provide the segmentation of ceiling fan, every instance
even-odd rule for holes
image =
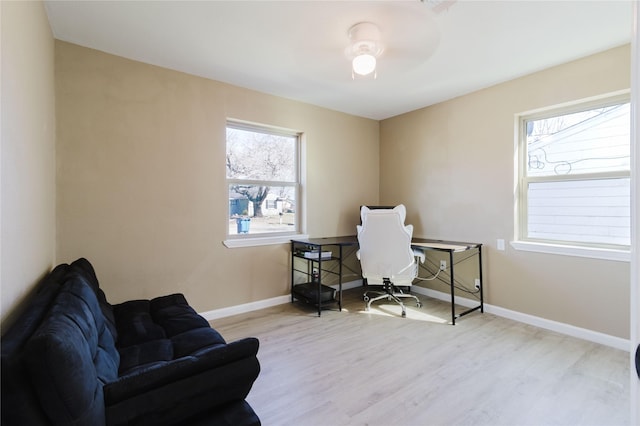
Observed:
[[[346,52],[352,63],[352,77],[354,80],[356,75],[362,76],[366,76],[373,73],[373,78],[377,77],[376,69],[377,57],[383,52],[383,46],[380,40],[380,30],[376,24],[369,22],[360,22],[352,26],[348,31],[348,35],[350,42]]]
[[[367,81],[396,78],[406,73],[419,72],[418,67],[424,64],[436,50],[440,40],[440,33],[436,19],[436,14],[431,8],[420,1],[359,1],[357,2],[336,2],[341,9],[337,15],[335,9],[331,15],[319,7],[314,10],[316,25],[311,29],[306,27],[299,40],[299,46],[296,50],[296,57],[307,64],[311,61],[315,72],[306,76],[316,84],[322,84],[322,80],[348,79],[361,80],[363,85],[368,85]],[[306,3],[308,7],[314,7],[315,3]]]

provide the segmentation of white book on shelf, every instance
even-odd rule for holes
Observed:
[[[324,259],[331,258],[332,252],[330,251],[316,252],[318,251],[309,251],[304,253],[304,257],[310,259],[320,259],[320,258]]]

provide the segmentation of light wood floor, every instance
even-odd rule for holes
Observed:
[[[212,325],[229,341],[248,336],[259,337],[261,346],[258,354],[262,370],[247,399],[266,426],[295,425],[382,425],[627,425],[629,421],[629,355],[625,352],[487,314],[473,313],[460,319],[455,326],[448,325],[450,309],[447,303],[420,296],[423,306],[420,310],[408,302],[407,318],[399,317],[400,310],[389,303],[377,302],[375,309],[365,313],[360,288],[344,291],[345,305],[343,311],[323,311],[321,318],[312,308],[297,303],[283,305],[213,321]]]

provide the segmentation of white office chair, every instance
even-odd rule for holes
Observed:
[[[402,307],[402,316],[406,317],[406,310],[401,298],[414,298],[419,308],[422,304],[416,296],[403,292],[399,287],[410,287],[418,272],[418,261],[424,262],[424,253],[412,250],[411,244],[413,225],[404,225],[406,214],[405,205],[399,205],[392,209],[370,209],[364,205],[361,209],[361,216],[362,224],[357,226],[357,234],[359,245],[359,249],[356,254],[361,263],[362,275],[367,281],[367,285],[383,285],[383,292],[374,292],[379,295],[370,299],[367,291],[364,295],[367,310],[369,310],[372,302],[383,299],[393,300]]]

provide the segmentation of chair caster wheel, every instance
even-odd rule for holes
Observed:
[[[415,305],[419,308],[423,307],[422,306],[422,303],[419,302]]]
[[[367,302],[369,301],[369,297],[365,295],[364,297],[363,295],[363,299],[366,303]]]
[[[407,317],[406,316],[406,311],[403,310],[401,315],[402,315],[403,318]]]

